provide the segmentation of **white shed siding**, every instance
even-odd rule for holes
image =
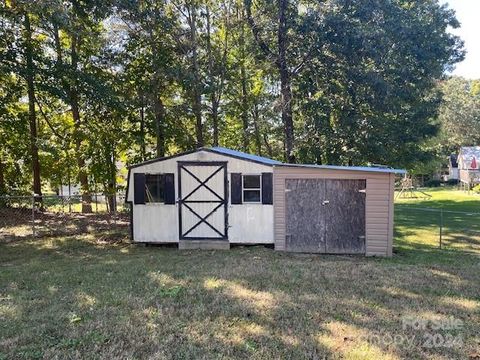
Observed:
[[[185,161],[203,162],[214,161],[227,162],[228,186],[226,191],[230,192],[230,173],[257,174],[264,172],[273,172],[273,167],[253,162],[213,153],[208,151],[200,151],[158,161],[131,168],[130,173],[127,200],[132,202],[133,212],[132,220],[133,228],[133,239],[137,242],[179,242],[178,204],[173,205],[157,204],[133,205],[134,188],[133,181],[134,173],[173,173],[175,177],[175,196],[178,197],[178,161]],[[229,200],[228,207],[228,219],[229,223],[228,236],[230,243],[273,243],[273,205],[251,204],[231,205]],[[185,182],[182,182],[182,193],[199,184],[190,178],[185,176]],[[200,227],[195,235],[201,236],[205,232],[209,232],[207,228]],[[219,176],[212,181],[223,181]],[[208,219],[219,222],[220,219]],[[201,171],[211,171],[211,169],[206,169]]]
[[[178,242],[178,230],[179,226],[178,221],[178,207],[173,205],[168,205],[153,203],[149,204],[141,205],[134,205],[135,207],[132,218],[133,222],[133,233],[134,241],[139,242]]]
[[[335,179],[366,179],[367,184],[366,195],[366,255],[391,256],[392,252],[393,226],[393,204],[394,174],[386,173],[381,173],[346,170],[339,170],[291,167],[281,166],[274,169],[274,202],[275,210],[274,215],[275,249],[285,251],[285,179],[305,179],[312,178]]]

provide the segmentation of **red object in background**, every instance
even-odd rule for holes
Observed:
[[[470,167],[472,169],[477,169],[477,164],[476,159],[474,156],[471,162]]]

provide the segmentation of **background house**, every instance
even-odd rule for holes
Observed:
[[[470,188],[475,185],[480,183],[480,172],[479,165],[480,159],[480,146],[474,146],[470,147],[461,147],[460,150],[457,161],[458,161],[459,178],[464,187]]]
[[[458,162],[457,159],[458,155],[454,154],[451,154],[448,158],[448,172],[446,175],[443,180],[445,181],[452,180],[458,180],[459,178]]]

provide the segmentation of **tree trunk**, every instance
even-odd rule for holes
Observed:
[[[79,173],[78,174],[78,178],[80,183],[82,194],[82,213],[88,213],[92,212],[91,200],[92,201],[89,187],[87,170],[85,168],[85,160],[82,152],[83,132],[79,108],[76,77],[77,71],[78,61],[77,48],[78,40],[76,36],[72,34],[71,41],[71,66],[74,79],[72,82],[74,84],[70,88],[70,103],[74,126],[75,151],[77,164]]]
[[[213,146],[218,146],[219,141],[218,116],[218,108],[215,76],[214,76],[212,47],[211,46],[211,30],[210,13],[208,5],[206,8],[206,43],[208,63],[208,68],[210,88],[210,92],[211,114],[213,130]]]
[[[26,69],[26,76],[28,100],[30,136],[30,146],[32,162],[33,178],[33,192],[40,196],[42,195],[41,186],[40,164],[39,160],[37,140],[37,123],[35,105],[34,71],[33,56],[32,33],[29,15],[26,12],[24,16],[25,38],[25,47]]]
[[[146,160],[146,152],[145,131],[145,112],[144,95],[142,92],[140,95],[141,106],[140,109],[140,146],[141,160],[144,161]]]
[[[288,0],[279,0],[278,3],[279,10],[278,37],[278,58],[277,65],[280,73],[281,89],[282,122],[284,126],[285,146],[285,160],[290,163],[295,163],[295,158],[293,152],[294,135],[292,106],[292,101],[291,82],[290,71],[287,66],[286,53],[288,45],[287,42],[287,34],[286,13]]]
[[[200,147],[204,146],[203,132],[202,115],[201,93],[200,88],[200,81],[201,81],[199,72],[198,55],[197,33],[196,30],[196,10],[193,6],[189,8],[189,17],[190,37],[192,56],[192,61],[194,81],[193,87],[192,100],[192,109],[195,117],[196,125],[196,139],[197,143],[196,146]]]
[[[156,133],[156,153],[157,157],[165,157],[165,136],[164,132],[165,116],[165,110],[164,105],[159,95],[155,95],[153,100],[154,104],[155,125]]]
[[[2,156],[0,152],[0,195],[2,195],[6,194],[6,188],[4,172],[4,166]]]
[[[273,150],[269,142],[267,133],[265,131],[263,134],[263,138],[268,155],[271,158],[273,158]]]
[[[213,146],[218,146],[219,144],[219,122],[218,107],[218,103],[217,101],[212,99],[212,112],[213,132]]]
[[[245,71],[245,67],[243,63],[241,65],[241,108],[242,130],[243,128],[242,136],[242,140],[243,152],[248,150],[249,142],[248,135],[249,137],[248,130],[249,125],[248,112],[248,99],[247,86],[246,82],[247,82]]]
[[[195,119],[196,137],[196,145],[198,148],[204,146],[203,131],[202,117],[201,102],[201,95],[197,88],[197,86],[195,86],[193,97],[193,111]]]
[[[241,89],[241,115],[243,132],[242,135],[242,141],[243,151],[247,152],[249,143],[248,138],[248,128],[249,124],[248,113],[248,101],[247,84],[247,80],[245,64],[245,51],[244,28],[242,21],[240,32],[240,55],[241,59],[240,61]]]
[[[107,156],[106,160],[109,171],[109,178],[108,185],[106,193],[108,206],[108,211],[111,213],[115,213],[117,209],[116,208],[116,165],[115,163],[116,159],[114,147],[114,144],[109,144],[106,154]]]
[[[257,154],[262,157],[261,140],[259,126],[259,113],[258,104],[256,103],[254,104],[253,113],[253,121],[255,137],[255,141],[257,150]]]
[[[54,30],[54,42],[57,55],[56,63],[57,67],[61,65],[63,61],[62,56],[62,52],[60,38],[58,25],[54,22],[53,24]]]

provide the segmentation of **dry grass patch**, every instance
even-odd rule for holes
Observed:
[[[234,249],[228,252],[204,251],[179,251],[174,249],[98,243],[95,237],[49,239],[0,245],[0,359],[83,358],[165,358],[170,359],[211,358],[343,358],[360,359],[383,358],[429,358],[434,359],[469,358],[479,347],[480,319],[479,258],[474,255],[400,248],[393,259],[284,254],[260,247]],[[430,348],[422,346],[424,331],[402,328],[402,320],[406,315],[428,320],[453,318],[462,320],[463,326],[455,331],[440,331],[441,335],[453,334],[463,338],[463,346]],[[414,346],[382,340],[385,336],[415,336]]]

